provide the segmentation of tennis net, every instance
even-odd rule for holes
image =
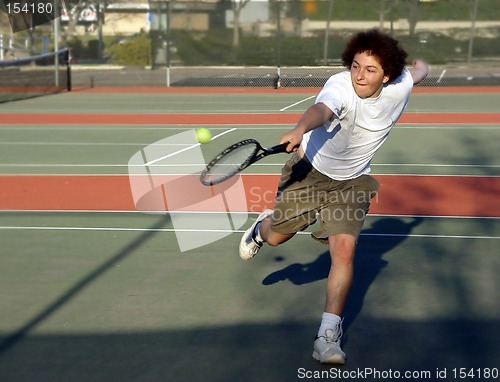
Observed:
[[[71,90],[71,70],[68,49],[62,49],[56,52],[47,53],[20,59],[0,61],[0,103],[46,95]]]

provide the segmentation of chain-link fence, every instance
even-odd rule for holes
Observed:
[[[410,57],[425,56],[433,64],[443,64],[500,58],[500,8],[497,0],[289,0],[248,1],[242,0],[212,1],[160,1],[150,0],[150,8],[153,65],[242,65],[307,66],[337,64],[343,47],[353,33],[372,28],[382,29],[398,38],[408,52]]]
[[[90,69],[73,68],[72,80],[75,88],[111,86],[157,86],[185,87],[194,86],[217,87],[272,87],[277,88],[278,68],[274,67],[205,67],[201,66],[193,67],[173,66],[169,68],[157,68],[153,70],[142,68],[132,67],[108,68],[101,70],[97,67]],[[500,67],[482,66],[462,66],[431,66],[429,76],[417,86],[469,86],[500,85]],[[317,67],[280,67],[280,88],[297,87],[321,87],[332,74],[345,68],[331,66],[327,67],[319,66]]]
[[[500,82],[500,15],[499,0],[149,0],[147,11],[147,26],[142,33],[132,36],[115,50],[121,55],[118,63],[111,48],[107,53],[108,62],[123,65],[132,76],[121,76],[120,84],[140,77],[143,84],[175,86],[234,86],[321,87],[330,75],[342,69],[340,57],[347,42],[354,33],[373,28],[382,30],[398,39],[408,53],[408,62],[418,57],[430,62],[432,69],[429,78],[421,85],[494,85]],[[95,85],[111,81],[112,75],[105,78],[94,72],[92,76]],[[139,65],[153,69],[143,72],[136,70]]]
[[[493,67],[500,64],[500,8],[497,0],[275,0],[262,1],[252,0],[200,1],[149,0],[150,13],[151,60],[153,68],[167,67],[167,83],[174,86],[321,86],[333,72],[340,70],[340,55],[348,39],[359,30],[378,28],[398,39],[409,54],[408,62],[417,57],[425,58],[432,66],[456,67],[478,65]],[[498,83],[498,77],[492,72],[472,75],[444,69],[429,80],[427,84],[452,85],[465,83],[484,84]],[[208,66],[225,67],[206,71],[200,69]],[[189,76],[184,76],[187,67],[193,68]]]

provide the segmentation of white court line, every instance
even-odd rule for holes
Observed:
[[[458,167],[462,167],[485,168],[496,168],[500,167],[500,165],[490,165],[468,164],[424,164],[418,163],[414,164],[408,163],[399,163],[395,164],[389,163],[373,163],[370,165],[377,166],[392,166],[399,167],[397,166],[406,167]]]
[[[452,124],[448,123],[444,124],[430,124],[424,125],[412,124],[400,123],[395,126],[394,130],[415,130],[419,129],[428,130],[466,130],[475,132],[477,130],[498,130],[500,124]]]
[[[198,147],[202,144],[196,143],[185,148],[169,154],[155,159],[143,164],[143,165],[140,166],[149,166],[153,164],[184,152],[196,147]],[[218,138],[231,132],[236,130],[236,128],[232,128],[216,135],[211,139],[214,140]],[[154,143],[151,145],[155,145]]]
[[[148,163],[144,164],[130,165],[126,164],[57,164],[23,163],[19,164],[13,163],[0,163],[0,167],[9,168],[88,168],[116,168],[143,167],[149,164]],[[439,164],[392,164],[386,163],[382,164],[372,163],[371,166],[390,167],[410,167],[433,168],[484,168],[486,169],[491,168],[493,169],[500,168],[500,165],[491,165],[459,164],[455,165]],[[382,173],[384,174],[373,173],[373,175],[415,176],[472,176],[474,175],[446,174],[414,174],[408,173],[388,174]],[[177,168],[181,167],[204,166],[207,164],[156,164],[155,167],[173,167]],[[252,164],[252,168],[263,167],[272,167],[283,166],[285,162],[281,162],[277,163],[258,163]],[[249,175],[280,175],[273,173],[249,173]],[[191,146],[185,149],[181,150],[169,155],[177,154],[193,147]],[[495,175],[482,175],[480,176],[495,177]],[[150,162],[153,163],[161,158],[158,159]]]
[[[192,128],[196,125],[195,123],[177,124],[173,123],[166,126],[158,124],[144,125],[100,125],[96,127],[96,125],[68,125],[58,126],[48,125],[36,126],[20,125],[10,126],[0,125],[0,131],[9,130],[13,130],[17,131],[24,130],[28,131],[33,130],[38,132],[42,130],[68,131],[78,131],[82,130],[89,131],[93,130],[100,131],[109,131],[142,130],[156,130],[165,131],[172,130],[176,131],[181,130],[185,131]],[[216,130],[223,130],[227,128],[227,126],[221,128],[222,123],[207,123],[202,124],[205,126],[210,126],[211,129]],[[248,126],[254,129],[256,125],[251,123],[231,123],[230,126],[239,126],[243,127]],[[266,124],[278,128],[280,125],[285,126],[289,126],[289,124],[281,123],[279,124]],[[262,127],[260,128],[269,130],[269,127]],[[263,113],[254,113],[258,115]]]
[[[436,82],[439,83],[440,83],[445,74],[447,70],[448,69],[444,69],[441,73],[439,77]]]
[[[0,131],[9,130],[21,131],[22,130],[35,130],[38,132],[42,130],[52,130],[61,131],[72,130],[77,131],[82,130],[89,131],[93,130],[102,131],[106,130],[111,131],[139,130],[143,131],[148,130],[159,130],[163,131],[174,130],[184,130],[195,125],[194,124],[172,124],[171,126],[151,125],[127,126],[129,125],[103,126],[95,127],[95,125],[91,126],[65,125],[67,126],[27,126],[23,125],[15,126],[4,126],[0,125]],[[498,129],[500,124],[452,124],[448,123],[438,124],[424,124],[420,125],[416,123],[398,123],[395,128],[402,130],[411,129],[454,130],[472,130],[470,131]],[[269,130],[269,126],[272,125],[273,129],[280,130],[290,130],[290,124],[283,123],[271,124],[269,123],[264,126],[259,126],[249,123],[245,124],[237,123],[232,123],[231,126],[238,126],[242,128],[248,127],[254,130]],[[208,126],[212,129],[223,129],[220,123],[216,124],[204,123],[204,125]],[[454,112],[452,110],[448,112]]]
[[[70,213],[109,214],[134,214],[144,216],[152,216],[165,215],[169,213],[183,214],[188,215],[190,214],[195,215],[205,214],[214,215],[226,215],[228,212],[214,211],[153,211],[153,210],[146,212],[135,210],[84,210],[66,209],[60,210],[54,209],[44,210],[38,209],[34,210],[26,209],[21,210],[17,209],[0,209],[0,218],[2,213],[34,214],[41,213],[50,213],[59,214]],[[499,220],[500,217],[480,216],[469,216],[455,215],[451,216],[443,215],[422,215],[400,214],[381,214],[369,213],[367,217],[383,217],[412,218],[423,218],[427,219],[431,218],[442,219],[464,219]],[[261,212],[247,211],[232,211],[231,214],[259,215]]]
[[[146,146],[151,144],[151,142],[144,143],[136,142],[138,143],[108,142],[52,142],[50,141],[46,142],[24,141],[0,141],[0,145],[23,145],[52,146]],[[188,144],[174,143],[158,143],[157,146],[188,146]]]
[[[315,95],[308,97],[292,104],[283,108],[279,110],[280,112],[285,111],[288,109],[300,104],[313,98],[317,96]]]
[[[0,226],[0,230],[15,230],[38,231],[86,231],[107,232],[111,231],[116,232],[173,232],[208,233],[236,233],[240,234],[246,232],[243,230],[203,229],[185,229],[163,228],[133,228],[111,227],[101,227],[53,226]],[[406,237],[429,238],[467,239],[487,239],[496,240],[500,239],[500,236],[485,236],[463,235],[447,235],[425,234],[409,234],[387,233],[363,233],[362,231],[361,236],[394,237]],[[311,232],[306,232],[302,231],[297,233],[299,235],[310,235]]]

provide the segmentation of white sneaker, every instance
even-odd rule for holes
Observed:
[[[316,336],[314,344],[314,350],[312,356],[314,359],[322,363],[335,364],[344,364],[346,357],[345,353],[341,350],[340,343],[342,335],[342,328],[340,322],[336,330],[328,329],[325,332],[324,336]]]
[[[262,221],[273,213],[273,210],[267,209],[261,213],[256,220],[249,229],[245,231],[239,245],[239,254],[242,259],[247,260],[253,258],[257,253],[262,246],[264,242],[257,242],[253,236],[254,229],[257,224]]]

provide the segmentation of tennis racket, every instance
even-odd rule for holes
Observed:
[[[228,147],[216,156],[212,161],[208,163],[205,169],[201,174],[200,180],[203,185],[209,186],[218,184],[230,178],[243,170],[252,164],[270,155],[286,152],[287,143],[280,144],[269,148],[264,148],[256,139],[245,139]]]

